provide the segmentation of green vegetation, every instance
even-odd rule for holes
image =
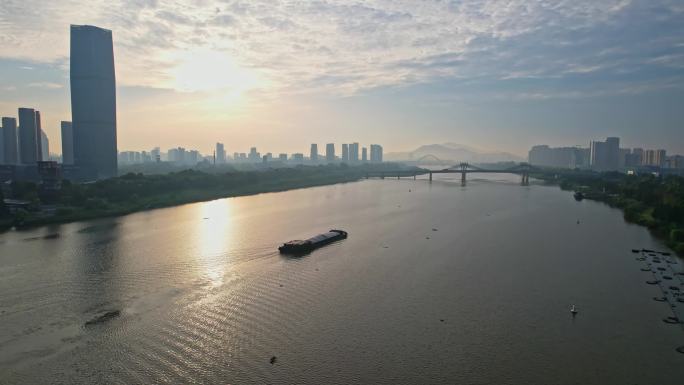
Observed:
[[[581,191],[587,199],[599,200],[623,210],[624,217],[627,221],[648,227],[653,233],[681,256],[684,256],[684,177],[678,176],[659,177],[652,175],[627,175],[619,173],[596,173],[560,171],[552,177],[548,174],[536,176],[537,178],[559,183],[561,188],[568,190]]]
[[[11,225],[26,226],[73,221],[126,214],[138,211],[226,197],[246,195],[354,181],[363,178],[367,171],[380,170],[384,167],[397,168],[385,165],[349,167],[345,165],[329,165],[324,166],[271,169],[260,171],[211,173],[195,170],[186,170],[169,174],[149,175],[131,173],[118,177],[90,183],[79,184],[63,181],[61,190],[54,205],[41,207],[37,185],[29,182],[12,183],[12,198],[31,202],[28,210],[21,209],[12,214],[5,213],[4,220],[5,227]]]

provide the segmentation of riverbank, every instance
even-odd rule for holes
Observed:
[[[603,202],[613,207],[621,209],[626,221],[647,227],[655,237],[663,241],[681,257],[684,257],[684,178],[679,176],[658,177],[653,175],[628,175],[620,173],[600,173],[581,171],[561,170],[533,176],[548,183],[559,185],[560,189],[581,192],[584,198]]]
[[[161,175],[128,174],[118,177],[87,184],[72,184],[65,180],[56,202],[50,206],[50,211],[46,213],[37,200],[36,185],[24,184],[15,186],[16,198],[34,202],[33,209],[20,210],[13,214],[0,219],[0,232],[15,227],[19,229],[49,224],[62,223],[124,215],[141,211],[215,199],[282,191],[356,181],[364,177],[366,172],[383,168],[369,165],[353,167],[344,165],[326,165],[328,166],[285,168],[248,172],[231,172],[215,174],[194,170],[189,170]]]

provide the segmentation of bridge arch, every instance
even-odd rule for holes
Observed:
[[[426,154],[414,161],[416,164],[420,164],[422,162],[430,159],[435,161],[440,165],[446,165],[447,163],[442,160],[438,157],[432,154]]]

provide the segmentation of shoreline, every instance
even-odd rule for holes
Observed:
[[[672,232],[678,230],[677,223],[663,221],[653,216],[655,208],[647,203],[634,200],[621,191],[609,193],[605,191],[605,185],[601,191],[597,190],[597,186],[589,186],[581,182],[587,182],[586,176],[558,173],[553,177],[549,177],[550,174],[538,175],[533,176],[549,185],[556,186],[565,191],[583,192],[583,199],[599,202],[620,210],[626,223],[637,225],[646,228],[653,237],[660,241],[680,258],[684,259],[684,241],[673,239]],[[616,182],[600,174],[589,176],[595,181],[603,185]],[[619,178],[626,178],[630,176],[624,175]],[[638,204],[637,209],[634,204]]]
[[[56,214],[52,216],[27,218],[22,224],[17,225],[14,218],[5,219],[4,223],[0,219],[0,233],[11,231],[23,231],[49,225],[62,224],[123,216],[141,212],[221,199],[279,192],[353,182],[363,179],[364,173],[357,170],[344,171],[343,173],[326,177],[322,179],[312,178],[296,181],[278,180],[254,183],[247,186],[237,186],[233,188],[214,190],[207,190],[191,189],[156,195],[143,200],[139,204],[118,206],[105,209],[98,209],[92,210],[78,209],[62,214]]]

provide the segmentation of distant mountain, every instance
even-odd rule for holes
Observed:
[[[521,157],[505,152],[490,152],[465,145],[454,143],[437,144],[423,145],[412,151],[406,152],[386,153],[384,158],[389,161],[416,161],[425,156],[430,155],[434,156],[447,163],[456,163],[460,162],[479,163],[512,162],[523,162],[527,160]]]

